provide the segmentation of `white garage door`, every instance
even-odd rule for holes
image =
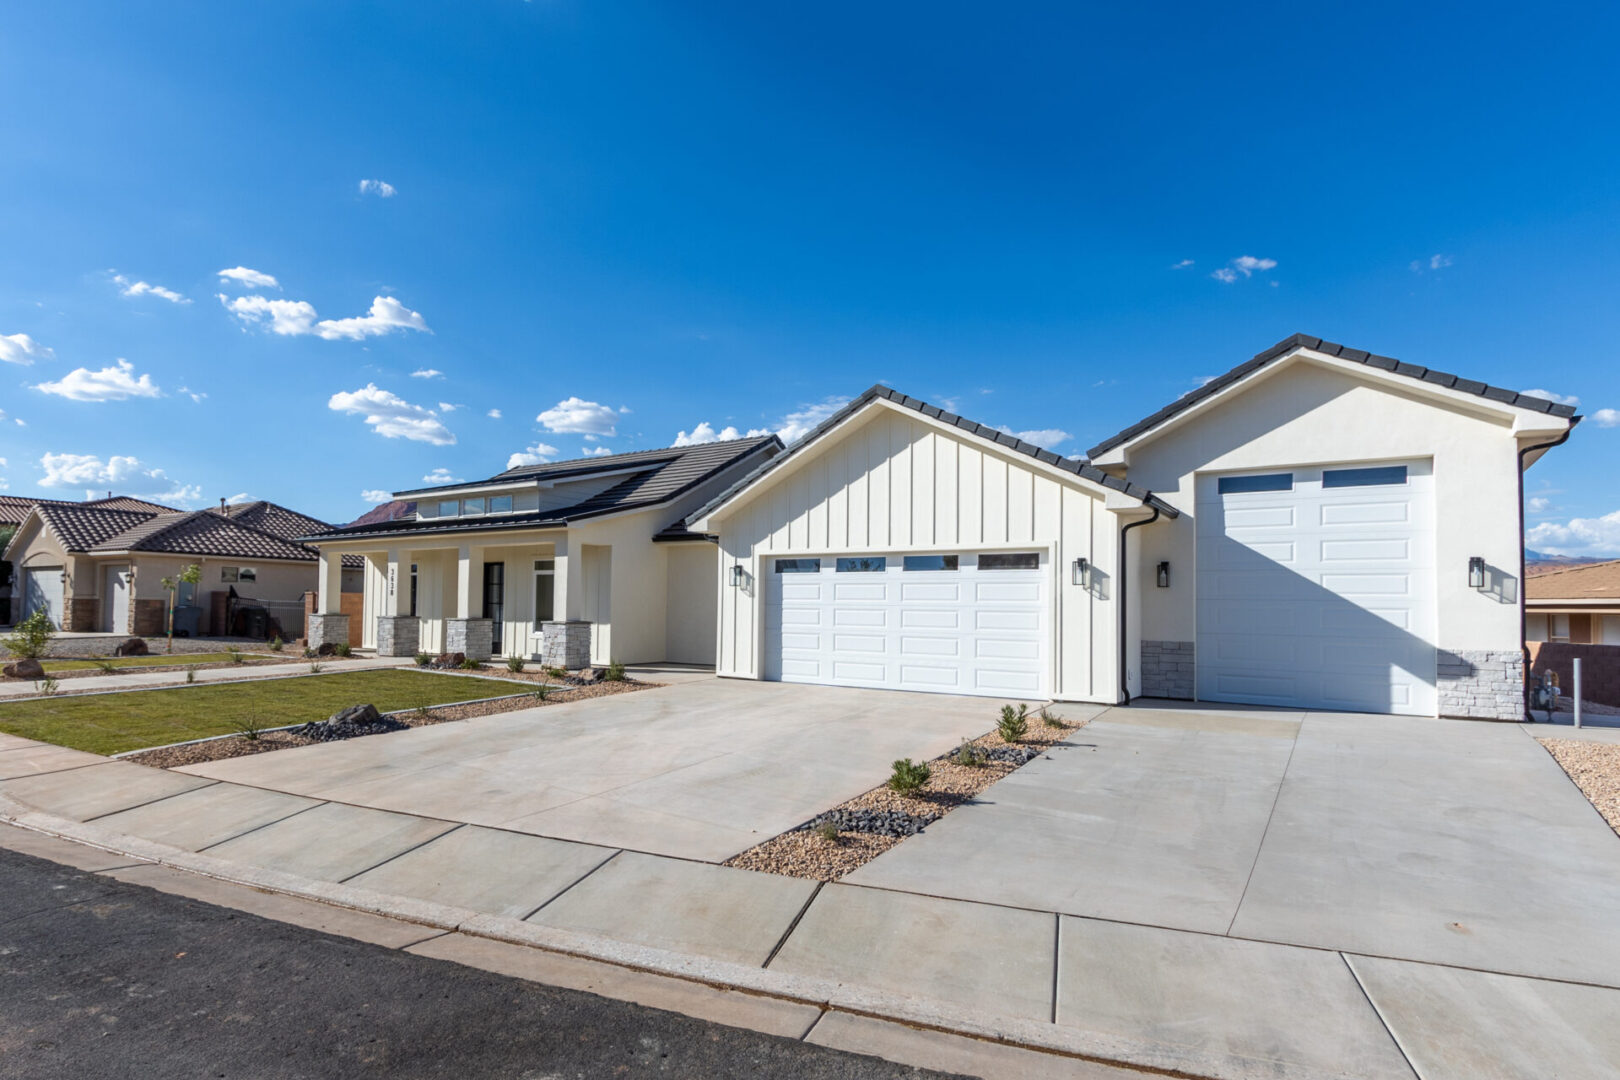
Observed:
[[[801,558],[765,560],[765,677],[772,680],[990,696],[1045,696],[1047,662],[1047,560],[1043,554],[1028,552]]]
[[[1329,467],[1199,478],[1197,505],[1197,691],[1199,699],[1339,710],[1431,715],[1436,714],[1435,591],[1432,471],[1426,461],[1393,465]]]
[[[63,567],[49,567],[25,570],[23,577],[23,603],[22,614],[24,618],[38,610],[45,610],[52,626],[60,630],[63,607],[64,594],[62,578]]]

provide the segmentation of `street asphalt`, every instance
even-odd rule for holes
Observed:
[[[231,911],[0,849],[0,1073],[13,1080],[154,1077],[272,1078],[291,1077],[509,1077],[525,1080],[606,1077],[922,1078],[942,1075],[569,990],[530,983]]]

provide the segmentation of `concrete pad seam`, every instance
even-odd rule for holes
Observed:
[[[1255,850],[1254,855],[1243,889],[1235,906],[1225,934],[1229,936],[1240,914],[1259,862],[1287,780],[1293,757],[1298,747],[1300,733],[1303,729],[1308,718],[1308,713],[1296,729],[1289,753],[1278,781],[1272,804]]]
[[[418,940],[404,943],[391,947],[397,951],[405,951],[437,939],[460,932],[453,929],[441,929]]]
[[[104,760],[67,766],[59,769],[46,769],[20,776],[0,778],[0,784],[13,780],[27,779],[34,776],[50,775],[92,767],[111,762],[112,758],[104,758]]]
[[[815,1029],[828,1014],[832,1010],[822,1009],[811,1022],[804,1032],[797,1037],[799,1041],[806,1041]]]
[[[218,785],[222,781],[210,780],[210,782],[194,787],[155,797],[146,801],[84,819],[86,823],[93,822],[105,817],[148,806],[192,792],[203,790],[209,787]]]
[[[622,848],[614,851],[600,862],[556,894],[542,903],[532,911],[525,915],[521,921],[527,921],[544,909],[600,870],[624,852]]]
[[[378,862],[339,879],[338,884],[344,884],[363,874],[367,873],[421,848],[435,841],[467,827],[467,823],[459,823],[446,830],[429,837]],[[404,815],[414,817],[417,815]]]
[[[814,901],[820,894],[826,883],[822,881],[817,881],[816,885],[768,954],[761,967],[767,969],[796,929]]]
[[[1061,937],[1062,915],[1053,912],[1054,921],[1053,971],[1051,989],[1051,999],[1050,1020],[1053,1024],[1057,1023],[1061,962]]]
[[[288,814],[273,821],[266,822],[215,842],[197,850],[198,855],[206,852],[215,847],[284,821],[322,806],[324,802],[317,801],[313,805],[297,809]],[[257,789],[261,790],[274,790],[272,789]]]
[[[1423,1076],[1384,1012],[1362,981],[1360,974],[1356,969],[1349,954],[1341,952],[1340,956],[1354,981],[1410,1070],[1418,1080],[1424,1080]]]

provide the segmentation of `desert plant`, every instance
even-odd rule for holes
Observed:
[[[931,771],[925,763],[914,763],[909,757],[894,762],[892,766],[892,774],[887,783],[888,787],[901,794],[909,794],[923,787],[931,777]]]
[[[261,718],[256,714],[251,713],[242,716],[235,720],[231,725],[233,731],[242,738],[249,741],[257,741],[265,730],[265,726]]]
[[[323,665],[317,661],[315,662],[311,662],[309,666],[309,670],[311,674],[319,674],[323,669]]]
[[[227,650],[226,654],[231,664],[236,665],[241,665],[245,663],[245,656],[240,650],[234,648]]]
[[[465,670],[480,670],[484,665],[479,661],[470,657],[465,659],[461,662],[460,667]]]
[[[1043,706],[1038,713],[1040,719],[1046,727],[1054,729],[1064,727],[1062,718],[1050,712],[1049,708]]]
[[[433,655],[425,652],[417,652],[414,657],[416,666],[425,668],[431,664],[434,658]]]
[[[506,659],[506,666],[508,671],[514,673],[522,673],[525,669],[527,660],[523,657],[514,655]]]
[[[94,661],[97,668],[102,672],[108,674],[116,673],[118,669],[118,665],[111,660],[107,659],[98,659]]]
[[[539,703],[543,703],[547,700],[554,689],[549,682],[543,682],[538,684],[533,692],[534,699]]]
[[[195,667],[188,667],[185,674],[185,682],[188,684],[194,684],[196,681],[196,671]]]
[[[190,564],[175,577],[162,577],[159,584],[168,592],[168,603],[167,652],[173,653],[174,617],[178,589],[181,583],[196,585],[201,580],[201,569],[199,564]]]
[[[54,695],[59,690],[59,682],[54,676],[47,674],[43,679],[35,682],[35,687],[38,692],[45,696]]]
[[[837,824],[829,819],[820,823],[814,830],[817,836],[824,841],[831,843],[836,843],[840,840]]]
[[[603,678],[607,681],[624,681],[626,676],[625,673],[625,666],[622,662],[616,661],[610,661]]]
[[[278,635],[271,639],[268,647],[274,652],[280,652],[284,650],[285,643],[281,637]]]
[[[302,656],[307,659],[313,658],[318,655],[317,650],[311,646],[305,646],[302,652]]]
[[[997,722],[997,730],[1002,739],[1009,743],[1016,743],[1022,740],[1028,732],[1027,706],[1021,704],[1017,706],[1007,705],[1002,707],[1000,717]]]
[[[564,668],[557,666],[549,666],[544,669],[546,674],[552,678],[558,679],[562,679],[566,678],[568,673]]]
[[[963,740],[952,756],[952,761],[959,766],[976,768],[984,765],[987,759],[983,750],[968,740]]]
[[[0,640],[0,646],[19,658],[37,659],[45,655],[51,639],[55,632],[45,611],[37,609],[16,626],[13,633]]]
[[[352,654],[352,648],[350,644],[346,642],[340,642],[333,645],[333,654],[338,657],[343,658],[349,658]]]

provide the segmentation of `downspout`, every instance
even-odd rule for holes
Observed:
[[[1524,476],[1526,468],[1525,458],[1529,453],[1548,450],[1561,445],[1569,439],[1576,425],[1572,423],[1559,438],[1551,442],[1526,447],[1518,452],[1518,517],[1520,548],[1518,601],[1521,651],[1523,712],[1525,722],[1534,722],[1530,707],[1531,691],[1531,658],[1527,640],[1527,616],[1526,593],[1527,561],[1525,553],[1525,529]]]
[[[1119,582],[1119,680],[1122,705],[1129,706],[1131,698],[1128,688],[1128,649],[1127,645],[1128,613],[1128,553],[1126,535],[1131,529],[1151,524],[1160,519],[1161,511],[1156,505],[1150,518],[1124,524],[1120,529]]]

